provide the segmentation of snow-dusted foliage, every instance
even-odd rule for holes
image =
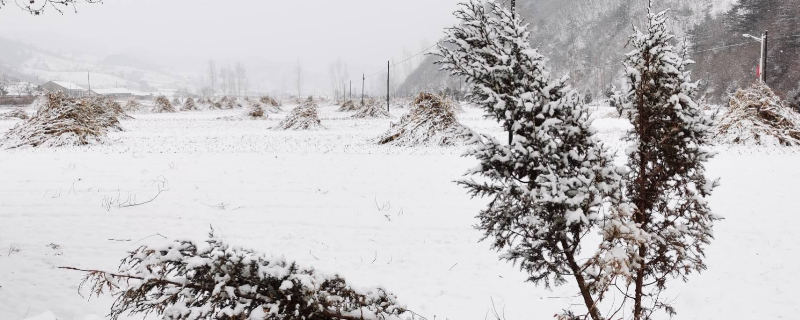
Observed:
[[[35,115],[29,119],[20,123],[5,134],[0,141],[0,146],[6,148],[15,148],[24,146],[39,147],[53,147],[82,145],[104,143],[107,132],[121,130],[118,119],[128,117],[117,102],[100,97],[71,98],[61,92],[48,94],[46,103],[42,105]]]
[[[470,139],[471,130],[459,122],[453,109],[453,105],[436,95],[423,92],[415,98],[414,105],[408,113],[401,117],[397,123],[392,123],[388,131],[376,139],[378,144],[389,144],[397,146],[452,146],[465,143]]]
[[[324,129],[318,116],[318,107],[310,96],[307,100],[300,105],[294,108],[287,117],[276,126],[275,129],[280,130],[309,130]]]
[[[385,105],[382,104],[372,99],[368,99],[365,104],[360,106],[357,110],[357,112],[351,117],[356,118],[390,118],[392,117]],[[344,108],[347,103],[345,103],[340,110]],[[350,102],[352,105],[352,101],[347,101]]]
[[[694,99],[697,85],[691,81],[687,66],[693,62],[686,58],[686,52],[679,54],[671,44],[673,37],[667,30],[667,12],[654,13],[649,11],[646,31],[635,29],[630,41],[633,51],[628,53],[624,63],[629,86],[624,109],[634,127],[626,139],[632,144],[628,150],[628,165],[630,172],[627,178],[625,203],[611,213],[605,227],[603,248],[607,253],[599,264],[614,273],[611,277],[619,277],[622,287],[629,286],[634,319],[650,319],[655,311],[662,310],[672,315],[676,312],[661,294],[670,279],[676,278],[685,281],[690,273],[705,270],[704,246],[711,242],[713,222],[721,218],[711,212],[707,200],[718,181],[706,178],[704,164],[713,156],[706,148],[709,144],[712,123]]]
[[[177,112],[172,104],[166,97],[162,95],[155,98],[154,103],[153,112],[158,113],[172,113]]]
[[[483,179],[466,179],[458,183],[467,188],[472,196],[492,198],[491,204],[478,215],[478,227],[496,250],[503,252],[502,259],[515,262],[529,274],[529,281],[547,286],[566,284],[566,277],[574,277],[589,314],[594,319],[602,318],[597,306],[604,290],[599,271],[592,267],[593,259],[581,260],[582,241],[587,234],[598,229],[604,217],[603,207],[621,194],[619,170],[606,150],[593,136],[587,107],[581,103],[578,94],[566,84],[566,78],[552,80],[544,67],[544,58],[527,42],[530,35],[525,24],[497,2],[490,1],[484,5],[481,1],[474,0],[464,5],[455,13],[461,24],[447,30],[445,45],[439,45],[442,69],[465,78],[469,87],[468,99],[486,110],[487,116],[503,124],[508,132],[508,141],[500,141],[488,135],[472,137],[478,145],[466,154],[476,157],[481,164],[467,173]]]
[[[167,241],[159,245],[141,246],[123,260],[117,272],[107,272],[92,270],[79,270],[88,272],[82,285],[89,284],[92,294],[99,296],[109,290],[116,298],[109,315],[112,320],[125,315],[143,315],[153,313],[170,320],[206,320],[229,319],[268,320],[290,319],[319,320],[398,320],[407,310],[397,303],[395,296],[382,288],[356,289],[338,275],[327,275],[310,268],[305,268],[281,258],[272,257],[247,249],[230,246],[213,235],[203,243],[184,240]]]
[[[198,111],[197,103],[195,101],[192,97],[188,97],[184,103],[181,108],[181,111]]]
[[[787,102],[782,100],[768,87],[761,83],[755,83],[750,88],[738,90],[731,98],[727,113],[722,116],[715,129],[717,140],[723,143],[753,145],[776,145],[795,146],[800,145],[800,114],[791,108]]]

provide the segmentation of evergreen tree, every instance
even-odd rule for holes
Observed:
[[[602,207],[621,192],[617,170],[605,148],[593,138],[587,106],[581,104],[578,94],[566,84],[567,77],[553,81],[544,67],[544,57],[529,45],[527,26],[510,11],[493,1],[484,4],[477,0],[471,0],[454,13],[461,23],[446,31],[445,45],[439,45],[440,63],[445,70],[466,80],[469,88],[468,99],[486,110],[487,116],[503,124],[509,135],[508,145],[490,136],[470,133],[477,146],[466,155],[476,157],[482,164],[468,173],[482,177],[481,181],[467,179],[459,182],[474,196],[492,198],[491,204],[478,215],[478,227],[493,244],[493,248],[503,252],[501,259],[514,262],[529,274],[529,281],[547,286],[565,284],[567,276],[574,277],[591,319],[602,319],[598,305],[606,288],[600,271],[593,267],[596,259],[578,260],[584,237],[599,226],[604,216]],[[564,317],[575,318],[570,311]]]
[[[649,11],[647,29],[643,31],[636,29],[629,42],[634,48],[624,62],[629,88],[625,109],[634,127],[626,139],[633,144],[628,151],[630,173],[626,180],[626,201],[629,205],[622,205],[606,220],[604,248],[608,251],[605,270],[614,270],[614,276],[622,276],[633,289],[632,299],[634,306],[633,319],[651,319],[654,311],[663,310],[673,316],[676,311],[659,295],[667,286],[668,280],[675,278],[685,281],[690,273],[705,270],[704,246],[711,242],[713,222],[721,218],[711,212],[706,200],[719,182],[706,179],[704,165],[713,155],[704,148],[710,144],[710,122],[693,98],[698,85],[690,81],[690,74],[685,70],[692,61],[676,53],[666,26],[666,12],[656,13]]]

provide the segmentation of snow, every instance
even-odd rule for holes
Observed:
[[[572,283],[550,291],[524,282],[527,276],[489,250],[489,243],[478,243],[481,234],[473,228],[476,213],[487,205],[482,199],[472,199],[454,182],[478,161],[460,157],[464,147],[403,148],[373,145],[369,141],[388,129],[389,119],[349,119],[351,113],[335,112],[336,106],[322,106],[319,115],[327,130],[307,132],[271,130],[293,107],[262,121],[218,121],[216,117],[238,115],[242,110],[211,111],[169,114],[137,114],[135,120],[121,121],[126,132],[112,133],[110,145],[53,149],[0,150],[0,319],[57,319],[104,320],[113,300],[109,296],[88,300],[76,292],[83,274],[56,269],[65,266],[115,270],[121,258],[139,245],[167,237],[204,240],[211,224],[227,242],[293,260],[327,273],[338,273],[355,285],[366,287],[381,286],[397,295],[399,302],[429,319],[482,319],[494,303],[507,319],[548,319],[577,300]],[[707,250],[709,270],[669,290],[681,319],[794,319],[799,311],[800,270],[796,266],[800,241],[795,227],[800,224],[798,191],[800,148],[718,146],[719,155],[709,162],[707,175],[723,179],[709,202],[713,210],[726,218],[715,225],[715,239]],[[593,122],[600,138],[616,152],[618,165],[625,162],[621,137],[631,124],[616,118],[598,118]],[[483,119],[480,111],[469,106],[458,120],[478,132],[504,137],[495,122]],[[128,208],[105,208],[102,204],[110,199],[145,201],[157,194],[157,179],[168,188],[151,203]],[[6,133],[18,120],[0,120],[0,133]],[[596,112],[612,114],[614,109],[601,106]],[[396,119],[408,110],[391,110]],[[140,315],[120,319],[143,319]]]
[[[54,83],[64,88],[71,90],[85,90],[84,88],[74,83],[65,81],[51,81]]]

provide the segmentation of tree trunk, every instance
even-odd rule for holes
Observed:
[[[578,285],[585,304],[589,312],[589,314],[593,320],[602,320],[602,317],[590,292],[586,284],[586,280],[581,273],[582,270],[575,260],[574,256],[567,248],[566,240],[562,239],[561,244],[564,250],[564,254],[566,255],[570,267]]]

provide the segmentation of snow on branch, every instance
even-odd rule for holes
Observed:
[[[386,320],[399,319],[407,310],[397,303],[395,296],[382,288],[358,289],[352,287],[339,275],[327,275],[282,259],[271,257],[251,250],[231,246],[214,237],[213,230],[208,239],[202,243],[184,240],[167,241],[159,245],[143,245],[123,259],[117,272],[65,267],[60,268],[87,273],[79,288],[89,287],[91,297],[110,292],[116,299],[108,316],[115,320],[124,314],[130,315],[155,313],[165,319],[175,320],[224,319],[297,319],[320,320],[336,319],[349,320]]]

